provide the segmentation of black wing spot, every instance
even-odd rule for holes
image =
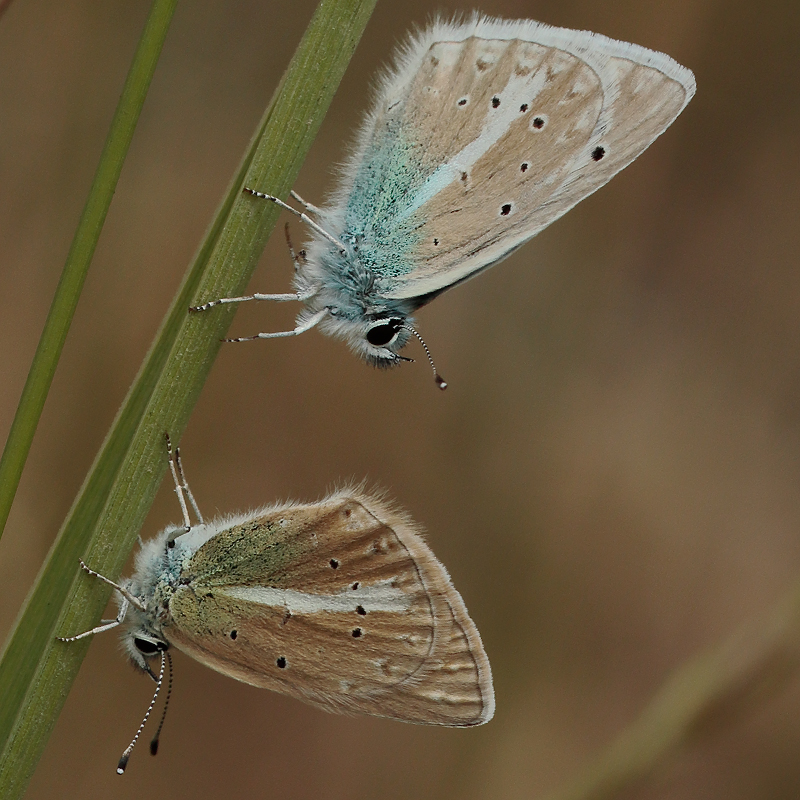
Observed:
[[[523,162],[520,167],[520,171],[524,173],[528,170],[529,166],[528,162]]]
[[[276,664],[278,668],[282,669],[286,668],[287,664],[287,660],[283,655],[276,660]]]
[[[361,637],[363,632],[361,628],[356,628],[352,630],[352,636],[353,638],[357,638]]]
[[[492,107],[496,109],[497,108],[499,107],[500,103],[500,99],[498,96],[494,96],[491,101]]]
[[[606,152],[604,148],[599,146],[592,151],[591,156],[594,161],[600,161],[604,157]]]
[[[467,105],[469,98],[467,97],[462,97],[457,101],[457,105],[462,107]]]
[[[352,590],[357,590],[359,587],[359,582],[356,582],[352,584]]]
[[[237,637],[238,633],[236,629],[235,629],[231,631],[229,635],[232,640],[235,640]]]
[[[360,615],[362,615],[362,616],[367,614],[367,612],[362,605],[358,605],[356,608],[356,612]]]
[[[520,112],[523,113],[527,112],[528,108],[529,108],[528,104],[524,103],[520,106]]]
[[[512,209],[512,205],[507,203],[502,206],[500,212],[501,216],[506,216],[510,214]]]
[[[434,246],[438,246],[439,244],[439,240],[438,238],[434,238],[433,240],[433,244]]]
[[[535,117],[532,123],[533,128],[540,130],[545,126],[545,120],[541,117]]]

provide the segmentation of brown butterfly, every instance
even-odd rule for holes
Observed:
[[[160,687],[169,648],[173,645],[211,668],[249,684],[278,691],[329,711],[350,714],[360,713],[423,724],[465,727],[483,724],[494,716],[494,698],[490,666],[477,630],[447,572],[423,540],[412,519],[382,498],[357,487],[341,490],[314,504],[286,503],[204,522],[182,473],[178,452],[170,464],[184,515],[184,525],[168,527],[140,548],[133,577],[116,584],[82,565],[90,573],[115,587],[121,604],[118,617],[66,642],[122,625],[124,646],[134,664],[155,678],[148,660],[161,655]],[[192,526],[184,497],[188,498],[200,522]],[[122,772],[133,743],[119,765]]]

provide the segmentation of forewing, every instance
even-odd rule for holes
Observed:
[[[320,503],[274,510],[250,524],[255,553],[286,549],[293,555],[257,567],[229,565],[238,578],[228,583],[220,570],[196,569],[200,564],[216,563],[217,559],[207,560],[202,546],[189,565],[196,577],[176,592],[169,605],[173,624],[163,630],[171,642],[205,664],[245,682],[279,691],[332,711],[370,714],[423,723],[461,726],[485,723],[494,711],[490,669],[477,631],[444,569],[407,520],[379,500],[357,492],[339,493]],[[208,542],[218,553],[236,550],[239,534],[225,529]]]
[[[694,93],[694,76],[667,56],[587,32],[565,30],[534,23],[473,22],[462,26],[440,26],[420,39],[404,65],[387,85],[364,132],[350,195],[348,226],[357,229],[362,216],[360,252],[367,266],[379,276],[378,292],[386,298],[417,298],[437,292],[500,260],[627,166],[669,126]]]

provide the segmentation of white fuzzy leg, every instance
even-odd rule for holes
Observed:
[[[176,448],[175,453],[175,465],[180,482],[180,486],[188,499],[191,506],[200,524],[204,524],[204,518],[200,511],[193,494],[190,489],[183,470],[180,448]]]
[[[73,642],[89,636],[109,630],[118,626],[123,622],[127,612],[129,604],[128,598],[123,598],[116,620],[109,621],[83,633],[69,637],[56,637],[59,641],[68,642]]]
[[[169,464],[172,475],[176,493],[181,507],[184,521],[184,526],[187,532],[191,529],[192,525],[184,497],[188,498],[191,506],[200,524],[204,524],[204,519],[201,513],[184,475],[180,453],[180,448],[176,448],[174,454],[174,458],[169,434],[165,432],[165,437]]]
[[[222,340],[226,342],[239,342],[250,341],[260,339],[265,339],[294,336],[299,335],[309,330],[321,322],[329,312],[327,308],[324,308],[290,331],[259,333],[252,336],[228,339]]]
[[[177,468],[173,458],[173,453],[169,434],[165,432],[165,437],[168,457],[168,461],[174,484],[174,491],[177,497],[182,511],[184,526],[186,532],[190,531],[192,526],[184,496],[183,487],[179,481]]]
[[[306,209],[312,213],[316,214],[320,214],[320,208],[306,201],[301,197],[293,189],[290,193],[291,197],[303,205]]]
[[[145,612],[146,607],[141,600],[132,594],[125,588],[93,570],[86,565],[81,558],[79,562],[82,568],[90,575],[99,579],[114,588],[126,601],[139,610]]]
[[[323,228],[306,214],[299,211],[273,195],[266,194],[244,186],[243,191],[247,192],[256,197],[270,201],[301,218],[304,222],[337,247],[342,255],[346,255],[346,249],[341,241]],[[299,200],[301,202],[315,214],[318,210],[316,207],[312,207],[305,203],[305,201]]]
[[[237,303],[255,300],[261,301],[265,300],[282,302],[295,300],[302,301],[306,299],[314,293],[300,292],[293,293],[269,294],[256,293],[246,296],[222,298],[204,303],[200,305],[190,307],[188,311],[195,312],[202,312],[218,305],[224,304]]]

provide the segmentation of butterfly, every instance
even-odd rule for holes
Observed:
[[[216,299],[193,308],[201,311],[222,303],[253,299],[300,300],[306,305],[292,331],[263,333],[230,341],[297,335],[314,327],[347,341],[355,352],[378,367],[405,361],[398,352],[416,332],[411,315],[435,297],[499,262],[626,167],[669,127],[695,93],[694,75],[667,55],[590,32],[559,28],[528,20],[510,21],[474,15],[466,21],[437,22],[410,38],[395,57],[394,66],[380,80],[373,106],[363,123],[329,204],[319,209],[291,193],[306,208],[302,213],[272,195],[246,188],[251,194],[273,201],[303,217],[312,230],[304,258],[296,258],[295,293]]]
[[[156,693],[137,733],[119,763],[121,774],[155,703],[173,646],[221,673],[255,686],[268,688],[331,712],[371,715],[415,723],[460,727],[482,725],[494,715],[494,695],[490,665],[477,629],[446,570],[426,544],[413,520],[384,498],[359,487],[339,490],[319,502],[274,504],[254,511],[204,521],[184,476],[178,449],[169,462],[183,514],[183,525],[171,525],[140,547],[133,576],[118,584],[80,564],[91,575],[113,586],[120,600],[118,617],[79,635],[60,638],[68,643],[121,625],[123,646],[133,664],[157,681]],[[161,656],[159,676],[151,670],[150,659]],[[187,497],[199,521],[192,526],[186,502]],[[158,732],[150,750],[157,748]]]

